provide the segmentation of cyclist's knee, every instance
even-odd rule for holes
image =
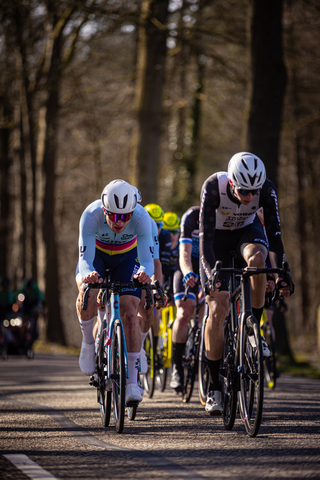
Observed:
[[[267,251],[265,247],[263,246],[257,245],[253,245],[252,248],[248,246],[244,251],[244,258],[248,265],[248,266],[260,268],[264,268],[266,260],[267,255]]]
[[[229,307],[229,293],[224,291],[222,291],[215,297],[214,301],[210,301],[209,304],[209,311],[211,315],[211,317],[217,320],[218,321],[223,321],[226,317],[228,315]]]
[[[176,320],[177,321],[181,324],[183,324],[188,323],[193,313],[194,309],[192,305],[188,305],[184,306],[181,306],[177,307],[177,311]]]

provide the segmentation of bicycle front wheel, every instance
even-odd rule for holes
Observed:
[[[124,425],[125,409],[125,398],[126,376],[126,372],[124,350],[124,336],[121,325],[120,320],[115,320],[112,336],[111,345],[111,378],[112,382],[113,404],[114,417],[116,426],[116,430],[118,433],[122,433]]]
[[[98,401],[100,405],[100,413],[102,424],[105,428],[109,426],[111,410],[111,391],[106,391],[107,367],[107,355],[106,338],[106,334],[107,333],[103,332],[99,345],[99,349],[97,359],[98,393]]]
[[[264,380],[263,369],[263,358],[260,331],[257,320],[253,316],[249,316],[244,321],[241,329],[240,338],[240,412],[247,432],[251,437],[255,437],[259,430],[261,422],[263,405]]]
[[[141,375],[142,379],[142,383],[145,392],[148,398],[152,398],[154,392],[155,382],[155,361],[154,342],[153,331],[152,327],[148,330],[148,334],[145,340],[144,347],[146,354],[147,359],[148,369],[147,373]]]
[[[234,341],[234,334],[231,327],[230,320],[230,315],[227,319],[224,330],[225,338],[224,351],[220,371],[220,381],[222,385],[223,397],[223,421],[226,429],[231,430],[234,425],[236,415],[237,399],[237,386],[236,359],[236,351]]]
[[[195,327],[190,324],[185,349],[185,353],[182,359],[182,363],[184,370],[184,382],[183,386],[182,399],[184,403],[188,403],[191,398],[198,366],[199,340],[198,341],[199,336],[197,331]]]
[[[202,405],[206,404],[207,395],[209,386],[209,370],[206,355],[204,338],[205,326],[205,321],[203,321],[199,345],[198,368],[198,378],[199,398]]]

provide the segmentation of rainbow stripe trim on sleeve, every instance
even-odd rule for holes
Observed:
[[[123,254],[133,249],[137,246],[137,236],[135,236],[131,241],[121,244],[107,244],[100,241],[96,239],[96,248],[101,251],[109,255]]]

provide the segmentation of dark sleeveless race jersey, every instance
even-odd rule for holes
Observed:
[[[179,244],[188,243],[192,245],[192,249],[191,256],[194,257],[199,258],[199,220],[200,206],[193,206],[186,211],[183,215],[181,219]]]
[[[269,243],[269,255],[272,266],[277,267],[281,267],[284,259],[284,251],[281,237],[280,220],[278,209],[278,202],[275,187],[271,181],[267,179],[258,194],[254,196],[249,205],[243,205],[232,195],[227,172],[219,172],[209,177],[203,185],[201,195],[200,220],[200,232],[201,260],[209,272],[214,267],[216,259],[213,248],[213,243],[216,229],[228,231],[238,230],[251,224],[257,220],[257,212],[262,206],[264,215],[265,229]]]

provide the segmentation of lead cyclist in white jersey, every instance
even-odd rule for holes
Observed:
[[[84,211],[80,219],[79,232],[79,274],[77,280],[79,291],[77,301],[77,311],[83,337],[79,362],[81,371],[87,375],[92,375],[95,370],[95,348],[92,330],[97,310],[97,298],[98,290],[91,290],[87,310],[82,310],[83,298],[82,283],[103,283],[107,268],[110,272],[110,281],[119,281],[123,283],[129,283],[133,277],[143,284],[151,283],[150,279],[154,271],[154,264],[152,255],[153,241],[150,221],[147,212],[137,202],[137,196],[133,187],[128,183],[122,180],[114,180],[107,185],[102,192],[101,199],[90,204]],[[126,402],[143,400],[137,382],[137,377],[141,344],[141,333],[137,315],[141,294],[141,289],[132,290],[121,290],[120,295],[120,313],[123,324],[128,353],[128,363],[129,375],[126,391]]]
[[[224,320],[228,312],[229,305],[228,278],[224,276],[214,290],[210,284],[212,277],[211,273],[216,261],[220,260],[225,268],[230,265],[230,251],[236,251],[236,266],[241,267],[247,266],[264,268],[268,252],[271,266],[281,268],[284,257],[284,250],[281,238],[280,219],[278,209],[277,195],[273,184],[266,176],[265,166],[259,157],[249,152],[239,152],[230,159],[227,172],[219,172],[210,176],[203,185],[201,197],[200,220],[200,262],[202,287],[206,294],[209,312],[205,333],[205,343],[210,379],[210,384],[205,409],[211,414],[218,414],[222,413],[221,386],[219,380],[219,370],[224,344]],[[265,301],[266,275],[255,275],[251,280],[253,314],[259,322]],[[283,296],[291,295],[289,285],[279,275],[276,280]],[[262,225],[256,214],[260,207],[263,207],[267,239]],[[270,354],[267,350],[264,355]]]

